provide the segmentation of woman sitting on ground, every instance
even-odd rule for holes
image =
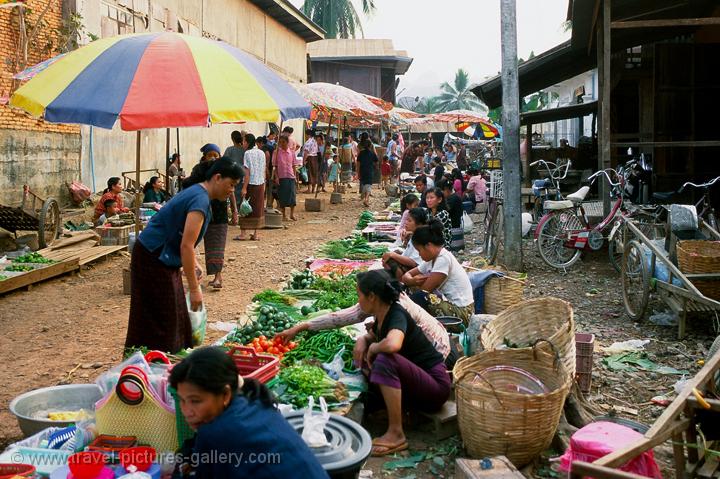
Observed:
[[[410,193],[402,197],[400,202],[401,210],[401,219],[398,226],[398,240],[402,239],[405,229],[406,222],[409,214],[409,210],[416,207],[420,205],[420,200],[416,194]]]
[[[385,434],[373,440],[372,456],[386,456],[407,449],[408,445],[402,426],[404,406],[426,412],[437,412],[448,399],[451,389],[451,382],[441,355],[433,346],[407,312],[398,302],[401,285],[384,271],[377,270],[358,274],[357,286],[360,306],[363,312],[376,318],[372,328],[366,335],[358,337],[353,353],[354,362],[368,374],[370,383],[380,389],[388,414],[388,428]]]
[[[94,222],[97,222],[100,217],[105,213],[105,202],[109,200],[115,201],[116,205],[116,212],[121,213],[125,213],[129,211],[129,209],[123,206],[123,201],[121,193],[123,189],[122,183],[120,177],[110,177],[107,182],[107,187],[103,192],[102,196],[95,207],[94,216]]]
[[[177,467],[174,478],[194,477],[198,479],[221,478],[279,478],[284,477],[325,478],[329,477],[310,449],[277,409],[272,395],[264,385],[253,379],[242,379],[232,358],[220,348],[207,347],[193,351],[189,356],[173,367],[170,376],[170,384],[177,392],[180,399],[179,406],[190,427],[197,432],[195,437],[185,442],[181,451],[184,459]],[[237,457],[241,460],[215,461],[192,460],[199,457]],[[242,457],[262,457],[279,459],[274,461],[241,461]]]
[[[429,225],[417,228],[412,237],[412,241],[424,263],[409,271],[403,276],[402,281],[406,286],[419,289],[411,296],[414,301],[436,317],[441,316],[452,316],[462,319],[467,326],[470,317],[474,312],[474,301],[473,290],[467,274],[462,266],[454,256],[444,246],[443,225],[436,219],[430,221]]]
[[[157,176],[152,176],[149,180],[145,185],[143,189],[144,195],[143,203],[156,203],[161,204],[165,202],[165,196],[162,190],[164,185],[162,180]]]
[[[450,247],[452,240],[452,224],[445,197],[441,189],[436,187],[427,191],[425,198],[428,210],[430,215],[430,219],[438,219],[443,226],[442,234],[445,242],[443,246]]]
[[[453,188],[453,184],[449,181],[445,181],[441,183],[441,189],[445,197],[451,224],[451,242],[448,248],[452,251],[459,251],[465,248],[464,232],[462,223],[463,211],[462,200],[457,194]]]
[[[451,173],[452,181],[452,187],[453,191],[457,194],[458,198],[462,199],[464,193],[464,189],[465,185],[463,176],[461,170],[458,168],[454,168]]]
[[[421,226],[427,225],[428,215],[425,209],[417,207],[408,211],[408,215],[405,226],[405,231],[402,244],[403,248],[401,253],[392,252],[390,251],[383,254],[382,261],[384,268],[390,272],[392,276],[400,280],[406,272],[416,267],[423,262],[419,254],[413,245],[411,239],[412,235],[417,228]]]
[[[475,204],[485,202],[487,191],[487,185],[485,180],[478,170],[473,168],[469,170],[470,180],[469,178],[466,190],[466,197]]]

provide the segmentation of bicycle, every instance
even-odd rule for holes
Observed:
[[[657,192],[652,195],[653,200],[661,204],[670,202],[674,196],[681,194],[685,191],[685,189],[690,187],[702,190],[702,196],[695,205],[696,211],[698,211],[698,217],[703,219],[710,227],[716,231],[718,230],[717,216],[710,200],[709,192],[711,187],[720,180],[720,176],[708,182],[698,185],[691,182],[684,183],[680,189],[676,191],[666,192]]]
[[[582,202],[589,191],[589,187],[585,186],[575,193],[567,196],[567,200],[545,202],[544,208],[549,211],[541,219],[535,232],[535,240],[541,257],[548,265],[558,269],[565,269],[573,265],[580,257],[582,251],[589,250],[596,251],[602,248],[605,238],[603,234],[613,222],[623,206],[624,199],[622,193],[624,185],[624,179],[615,169],[607,169],[596,172],[588,178],[590,184],[594,183],[595,179],[602,175],[606,177],[611,187],[611,197],[615,197],[615,201],[609,214],[597,225],[593,227],[589,224]],[[608,172],[613,173],[617,181],[613,182]]]
[[[560,181],[566,179],[571,163],[569,160],[564,163],[554,163],[543,160],[538,160],[529,164],[529,166],[543,165],[547,173],[547,178],[532,181],[532,191],[535,196],[535,200],[533,208],[533,222],[536,223],[545,215],[544,205],[545,201],[559,201],[564,199],[560,189]]]

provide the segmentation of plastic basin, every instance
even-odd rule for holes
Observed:
[[[35,417],[38,413],[46,411],[52,412],[59,411],[76,411],[82,409],[89,411],[94,410],[94,405],[102,396],[100,388],[94,384],[75,384],[43,388],[24,393],[12,400],[9,406],[10,411],[16,416],[19,426],[26,438],[49,427],[65,427],[75,422],[71,421],[56,421]]]
[[[157,453],[154,448],[146,446],[139,446],[126,449],[119,452],[119,460],[122,466],[127,470],[132,464],[136,467],[138,471],[143,472],[147,471],[153,463],[156,457]]]
[[[94,479],[98,477],[105,466],[105,455],[99,452],[80,452],[69,457],[68,461],[68,465],[74,479]]]

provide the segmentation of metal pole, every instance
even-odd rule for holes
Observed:
[[[168,162],[170,158],[170,147],[171,137],[170,128],[166,128],[166,146],[165,165],[164,172],[166,181],[168,179],[169,167],[170,164]],[[168,185],[165,185],[166,190],[169,188]]]
[[[135,174],[136,192],[135,225],[135,232],[138,236],[140,232],[140,207],[142,199],[142,189],[140,186],[141,143],[141,132],[139,129],[136,134],[136,169]]]
[[[517,60],[516,0],[501,0],[502,75],[502,91],[503,157],[502,161],[504,190],[503,210],[504,216],[504,261],[508,268],[515,271],[522,271],[523,267],[522,260],[521,199],[520,176],[520,140],[519,135],[520,123],[519,92]]]

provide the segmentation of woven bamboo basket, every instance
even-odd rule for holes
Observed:
[[[529,299],[508,308],[503,311],[492,321],[485,326],[480,338],[482,346],[486,351],[502,347],[508,343],[523,348],[535,343],[539,339],[545,339],[552,343],[557,349],[562,363],[569,375],[574,378],[576,370],[576,357],[575,332],[572,306],[567,302],[557,298],[548,297]]]
[[[693,274],[720,273],[720,241],[685,240],[677,243],[677,257],[680,270],[684,273]],[[691,282],[706,296],[711,299],[720,300],[720,281],[704,280],[695,280]]]
[[[453,368],[458,416],[458,423],[464,445],[469,455],[474,458],[480,458],[504,455],[518,468],[528,464],[550,445],[558,425],[571,382],[567,373],[556,356],[536,348],[485,351],[473,356],[460,359]],[[498,365],[508,365],[523,369],[538,378],[547,388],[549,392],[538,394],[525,394],[510,392],[502,387],[503,382],[508,385],[512,380],[489,383],[477,374],[486,368]]]
[[[509,271],[501,267],[491,268],[505,273],[506,277],[494,277],[488,280],[484,288],[484,313],[497,315],[504,310],[522,301],[526,275],[520,273]]]

